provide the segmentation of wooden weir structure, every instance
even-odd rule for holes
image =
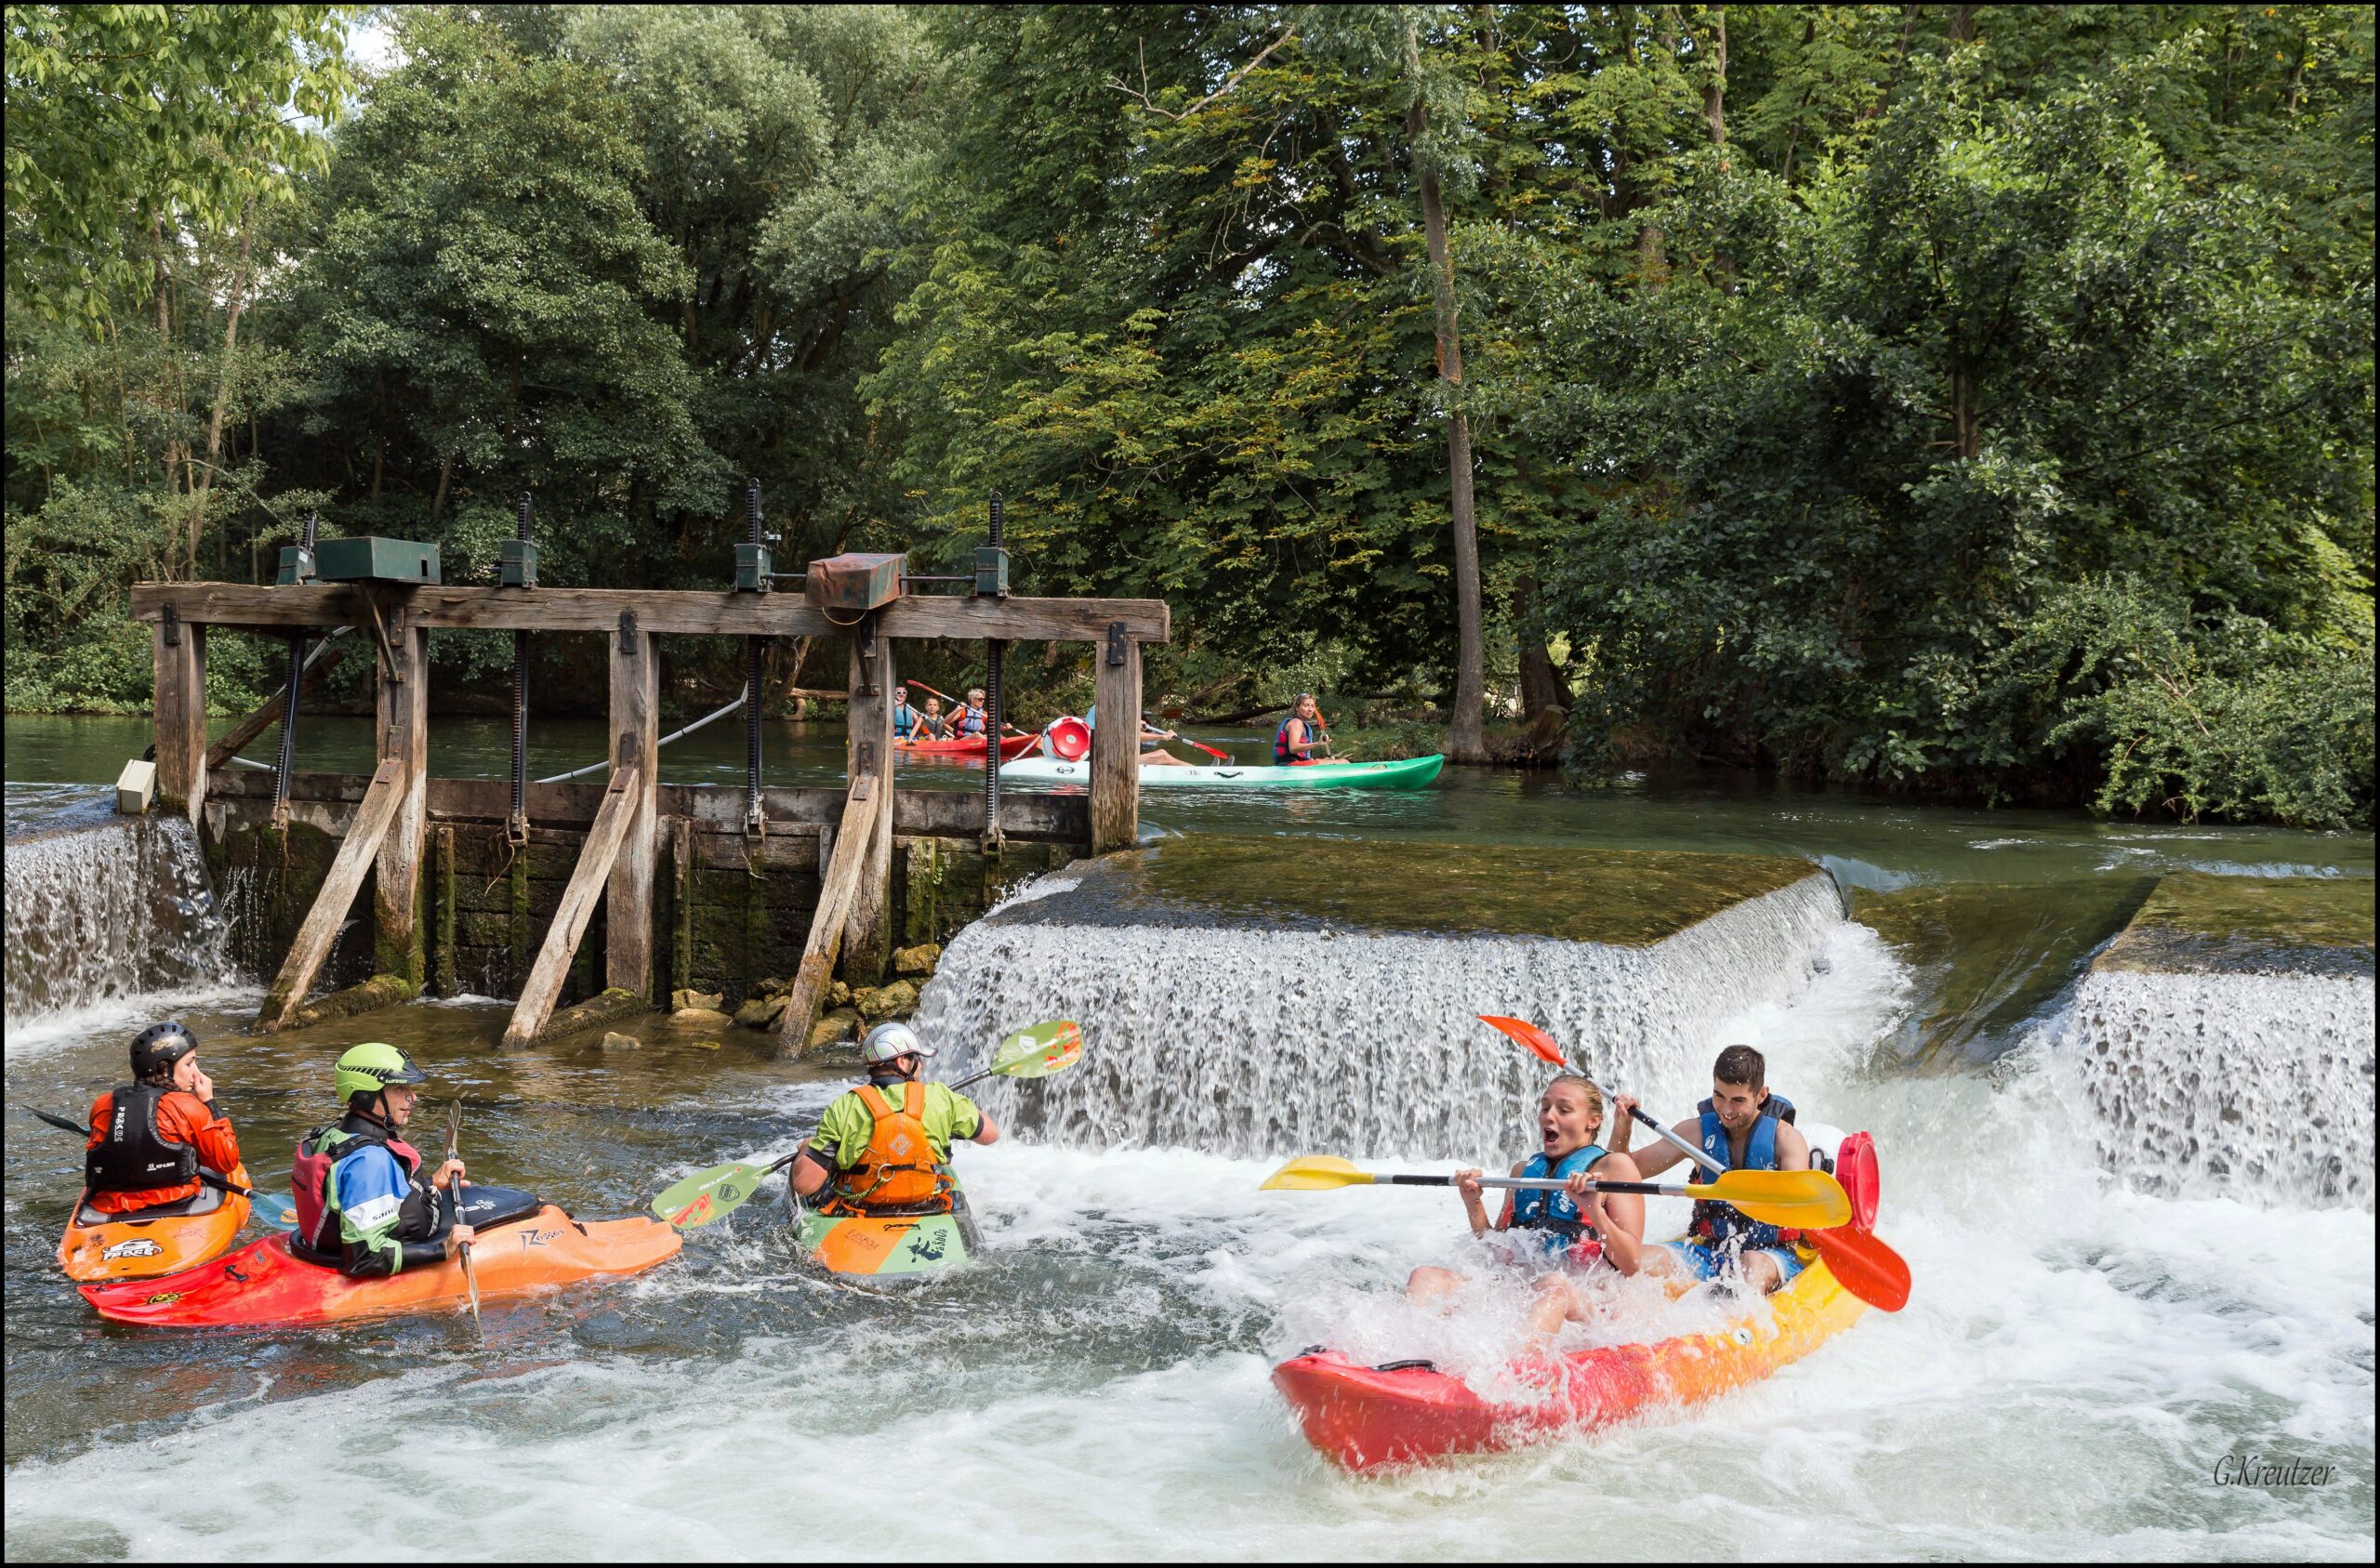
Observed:
[[[416,994],[422,982],[421,881],[434,820],[505,821],[506,780],[432,780],[429,775],[429,637],[439,630],[466,629],[602,635],[609,645],[609,777],[600,784],[544,784],[525,791],[528,822],[587,824],[583,847],[524,979],[504,1043],[530,1043],[546,1032],[597,903],[604,905],[603,986],[653,1007],[659,981],[654,951],[655,878],[673,837],[681,873],[694,832],[813,843],[820,890],[778,1035],[780,1052],[800,1051],[847,948],[881,972],[882,921],[896,832],[976,838],[994,854],[1006,838],[1066,840],[1094,855],[1137,842],[1138,726],[1116,721],[1093,731],[1089,799],[1001,795],[996,822],[984,794],[895,789],[892,721],[897,642],[911,638],[1082,641],[1096,644],[1095,703],[1109,716],[1142,713],[1142,644],[1167,640],[1170,616],[1163,601],[905,594],[853,623],[832,619],[796,592],[534,588],[361,582],[281,586],[152,582],[132,588],[132,615],[153,628],[156,798],[200,825],[209,795],[227,804],[272,796],[271,774],[212,772],[206,733],[205,664],[208,633],[219,628],[285,638],[352,628],[377,663],[376,766],[368,778],[300,775],[289,797],[324,821],[344,813],[343,834],[328,873],[283,958],[255,1026],[267,1034],[286,1026],[302,1009],[369,874],[377,970],[411,983],[388,986],[390,998]],[[754,823],[741,786],[660,784],[657,636],[840,639],[850,645],[847,783],[841,790],[765,789]]]

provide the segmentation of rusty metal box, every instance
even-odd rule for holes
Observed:
[[[809,562],[804,586],[805,597],[819,611],[855,614],[877,609],[900,598],[906,557],[901,554],[848,553]]]

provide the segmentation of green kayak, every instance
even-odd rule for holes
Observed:
[[[831,1272],[849,1275],[889,1276],[933,1272],[966,1262],[981,1245],[962,1194],[952,1212],[928,1215],[881,1216],[834,1215],[804,1211],[798,1231],[798,1245]]]
[[[1441,754],[1395,761],[1237,766],[1144,766],[1140,771],[1141,787],[1298,788],[1421,788],[1435,780],[1445,761]],[[1070,761],[1034,757],[1004,765],[1000,771],[1003,781],[1027,784],[1088,784],[1090,777],[1089,760]]]

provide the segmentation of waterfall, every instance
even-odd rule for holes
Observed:
[[[1547,1027],[1610,1088],[1672,1106],[1700,1098],[1721,1023],[1750,1008],[1799,995],[1844,911],[1834,882],[1815,871],[1643,945],[1482,932],[1352,932],[1278,921],[1181,921],[1178,912],[1094,905],[1070,874],[1047,879],[955,937],[924,995],[919,1025],[945,1052],[943,1075],[958,1077],[1001,1034],[1042,1019],[1079,1019],[1089,1049],[1066,1074],[1034,1084],[992,1083],[985,1101],[997,1118],[1043,1141],[1083,1147],[1171,1145],[1244,1155],[1316,1152],[1494,1160],[1533,1142],[1533,1101],[1550,1070],[1476,1020],[1481,1012],[1520,1015]]]
[[[6,849],[6,1020],[8,1030],[46,1016],[147,993],[227,980],[226,923],[218,915],[195,833],[184,819],[108,817],[8,839]]]
[[[2375,985],[2369,974],[2161,972],[2101,968],[2084,977],[2061,1032],[2056,1059],[2096,1122],[2100,1158],[2146,1191],[2178,1196],[2228,1195],[2283,1207],[2308,1205],[2373,1206]]]

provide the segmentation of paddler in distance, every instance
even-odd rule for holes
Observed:
[[[1139,761],[1141,766],[1197,766],[1162,749],[1162,742],[1178,738],[1178,732],[1173,731],[1159,731],[1149,725],[1144,718],[1138,724]],[[1087,728],[1096,731],[1097,705],[1093,704],[1086,710],[1083,722]]]
[[[453,1257],[474,1234],[472,1224],[452,1218],[441,1196],[465,1177],[464,1162],[450,1158],[425,1176],[421,1154],[399,1136],[410,1120],[427,1075],[395,1046],[374,1041],[354,1046],[337,1060],[334,1085],[346,1111],[339,1121],[310,1131],[299,1141],[293,1167],[293,1192],[298,1219],[291,1246],[293,1256],[361,1278],[392,1275]],[[483,1189],[481,1196],[519,1196],[498,1189]]]
[[[1319,714],[1318,702],[1312,692],[1301,692],[1277,728],[1274,746],[1274,760],[1276,765],[1295,765],[1316,762],[1351,760],[1333,755],[1327,726]]]
[[[921,1082],[917,1075],[933,1053],[906,1023],[886,1021],[871,1029],[861,1048],[869,1081],[832,1101],[787,1172],[792,1192],[805,1201],[825,1191],[825,1199],[809,1206],[824,1214],[927,1214],[951,1211],[953,1185],[945,1170],[953,1140],[965,1139],[985,1146],[998,1140],[998,1129],[974,1102],[943,1084]]]
[[[1607,1150],[1597,1141],[1606,1116],[1600,1093],[1590,1081],[1567,1072],[1550,1081],[1538,1104],[1540,1149],[1511,1168],[1513,1177],[1566,1179],[1565,1191],[1512,1191],[1499,1218],[1491,1223],[1484,1208],[1479,1169],[1459,1172],[1457,1183],[1474,1237],[1499,1231],[1507,1236],[1506,1262],[1518,1267],[1551,1269],[1532,1281],[1539,1298],[1528,1317],[1531,1328],[1549,1337],[1567,1321],[1588,1321],[1589,1303],[1576,1287],[1599,1272],[1635,1275],[1643,1255],[1644,1198],[1634,1193],[1605,1193],[1591,1185],[1596,1180],[1638,1180],[1638,1168],[1625,1153]],[[1408,1295],[1421,1301],[1450,1293],[1465,1283],[1464,1275],[1428,1265],[1412,1271]]]
[[[212,1080],[199,1068],[197,1037],[178,1021],[152,1025],[136,1037],[129,1049],[132,1082],[99,1095],[90,1109],[86,1161],[86,1206],[101,1214],[117,1215],[187,1201],[202,1192],[201,1169],[225,1179],[242,1164],[231,1120],[217,1113],[212,1102]]]
[[[911,705],[907,685],[896,686],[892,693],[892,717],[893,734],[896,741],[917,738],[916,734],[922,718]]]
[[[1752,1047],[1739,1045],[1725,1048],[1714,1062],[1712,1093],[1695,1118],[1677,1123],[1673,1132],[1722,1163],[1727,1169],[1806,1170],[1812,1167],[1809,1144],[1792,1121],[1792,1104],[1766,1089],[1765,1056]],[[1709,1281],[1730,1270],[1739,1272],[1743,1283],[1765,1293],[1776,1291],[1798,1274],[1806,1262],[1792,1232],[1750,1219],[1732,1206],[1704,1199],[1695,1204],[1687,1240],[1647,1248],[1646,1270],[1649,1273]],[[1664,1140],[1633,1157],[1647,1178],[1687,1159],[1685,1152]],[[1631,1138],[1635,1100],[1621,1096],[1614,1101],[1619,1117],[1614,1147],[1626,1153]]]

